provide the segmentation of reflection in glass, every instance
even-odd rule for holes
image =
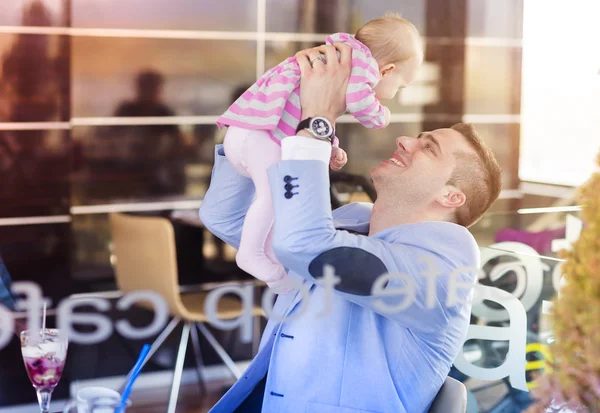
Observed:
[[[488,47],[470,46],[466,48],[465,63],[465,103],[464,112],[471,114],[519,114],[521,98],[521,63],[522,49],[517,47]]]
[[[156,39],[73,37],[72,42],[72,104],[74,117],[112,116],[119,102],[133,99],[136,92],[135,79],[140,72],[150,70],[160,73],[164,78],[163,102],[177,116],[202,115],[219,115],[226,110],[230,103],[230,95],[238,86],[254,83],[256,72],[256,43],[251,41],[180,40]]]
[[[73,293],[74,287],[70,280],[70,267],[69,263],[72,245],[71,234],[71,227],[69,223],[62,224],[26,225],[2,226],[0,232],[0,252],[5,265],[14,281],[33,281],[39,284],[45,295],[55,302]]]
[[[60,214],[68,214],[70,201],[69,196],[69,132],[58,130],[44,131],[32,130],[20,131],[0,130],[0,200],[0,217],[38,216]]]
[[[72,201],[74,205],[87,204],[100,204],[108,202],[123,202],[135,200],[143,200],[186,195],[186,165],[193,162],[196,158],[190,147],[181,138],[179,127],[175,125],[156,125],[154,126],[113,126],[89,128],[75,128],[73,132],[75,146],[78,153],[78,167],[73,171],[72,182]]]
[[[214,144],[222,139],[222,132],[212,125],[149,125],[145,126],[119,126],[75,127],[72,132],[75,150],[77,155],[72,177],[72,205],[87,205],[139,201],[149,201],[183,199],[201,199],[208,187],[213,162]]]
[[[111,142],[119,157],[119,163],[125,170],[138,171],[146,171],[144,185],[141,190],[152,196],[157,196],[173,193],[183,193],[185,182],[184,169],[187,151],[183,137],[177,125],[143,125],[141,126],[116,126],[98,129],[104,133],[98,139],[106,138]],[[156,71],[147,70],[139,73],[136,77],[135,87],[136,91],[135,97],[131,100],[123,101],[117,105],[114,116],[121,117],[138,117],[149,116],[166,117],[176,115],[162,100],[162,92],[164,77]]]
[[[13,26],[64,26],[67,18],[66,14],[68,10],[66,6],[68,4],[66,0],[15,0],[11,1],[3,1],[0,10],[0,25]],[[43,20],[26,18],[33,13],[31,12],[45,15]]]
[[[112,28],[129,29],[164,29],[187,30],[230,31],[256,31],[256,0],[179,0],[175,2],[168,2],[164,0],[110,0],[106,1],[72,0],[72,23],[74,27]]]
[[[17,35],[7,34],[0,34],[0,122],[35,122],[68,120],[68,104],[66,92],[68,81],[66,77],[69,59],[68,54],[68,37],[64,36],[21,34]],[[35,20],[47,18],[41,12],[31,17]]]
[[[248,275],[239,270],[235,262],[235,249],[224,245],[206,229],[200,225],[180,220],[174,216],[173,211],[149,211],[135,213],[140,215],[153,216],[160,216],[170,219],[173,225],[178,265],[179,284],[188,285],[248,278]],[[90,214],[88,215],[74,215],[72,223],[73,235],[75,241],[71,264],[72,268],[73,278],[88,285],[93,285],[106,290],[112,290],[116,289],[113,266],[115,258],[112,244],[112,238],[108,214]],[[179,210],[179,212],[197,212],[192,210]]]
[[[481,285],[505,291],[513,296],[518,306],[522,306],[522,313],[526,314],[524,337],[516,337],[522,332],[509,328],[517,322],[512,318],[517,312],[507,312],[500,298],[496,301],[492,300],[476,301],[473,306],[471,324],[505,329],[505,338],[501,341],[485,339],[483,331],[465,343],[463,351],[468,362],[483,369],[491,369],[510,362],[509,351],[525,353],[527,362],[526,371],[521,371],[522,365],[520,361],[509,369],[512,374],[524,375],[528,390],[534,386],[534,381],[542,372],[551,338],[542,324],[544,318],[542,302],[550,299],[556,294],[557,282],[556,272],[560,273],[561,260],[539,255],[531,247],[521,244],[498,244],[489,248],[482,248],[482,273],[479,278]],[[531,402],[530,393],[513,388],[508,377],[491,383],[467,376],[454,367],[449,375],[465,383],[470,393],[475,396],[478,406],[474,411],[486,412],[502,406],[516,412],[524,411]],[[517,348],[520,339],[524,348]]]
[[[363,24],[372,19],[380,16],[389,11],[398,12],[404,17],[413,22],[422,35],[426,36],[426,0],[407,0],[400,2],[393,0],[372,1],[368,0],[334,0],[315,2],[308,0],[267,0],[267,31],[274,32],[303,32],[332,33],[340,31],[353,33]],[[514,38],[518,39],[522,37],[523,0],[508,0],[504,1],[488,0],[468,0],[466,7],[467,19],[466,36],[473,37]],[[447,0],[450,8],[456,10],[461,7],[464,1]],[[439,17],[447,19],[447,15]]]
[[[497,242],[518,242],[530,246],[536,253],[557,258],[557,248],[552,244],[557,240],[564,239],[566,234],[567,216],[579,218],[580,212],[557,212],[527,213],[528,209],[510,210],[503,204],[504,209],[493,208],[484,215],[480,221],[470,228],[480,246],[487,246]],[[525,203],[525,200],[515,200],[512,205],[518,208]],[[549,204],[560,199],[545,199],[544,204]]]
[[[276,32],[302,32],[325,33],[345,32],[353,33],[362,25],[372,19],[380,16],[389,11],[401,12],[403,16],[411,21],[421,32],[424,26],[425,0],[412,0],[400,2],[393,0],[374,1],[360,0],[349,1],[345,0],[313,1],[307,0],[267,0],[267,31]]]
[[[491,0],[468,0],[467,11],[467,36],[472,37],[485,37],[498,38],[521,39],[523,30],[523,4],[524,0],[505,0],[501,1]]]
[[[208,188],[214,159],[214,145],[222,142],[225,130],[220,130],[213,124],[179,125],[168,124],[164,125],[150,125],[75,127],[72,132],[75,150],[77,156],[72,178],[72,201],[74,205],[87,205],[122,202],[185,199],[201,199]],[[165,80],[160,73],[153,71],[143,71],[137,76],[134,86],[136,93],[134,98],[116,105],[115,116],[171,116],[175,112],[164,102],[161,91]],[[230,102],[234,101],[250,86],[243,84],[224,97]]]
[[[494,153],[499,163],[503,170],[503,188],[517,189],[519,183],[518,176],[518,158],[519,148],[520,126],[518,123],[495,124],[477,123],[475,127],[481,137]]]

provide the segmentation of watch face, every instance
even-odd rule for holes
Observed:
[[[325,138],[330,137],[333,133],[332,127],[330,123],[327,119],[319,117],[315,117],[312,121],[310,127],[313,132],[316,136]]]

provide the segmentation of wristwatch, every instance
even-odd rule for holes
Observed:
[[[333,142],[334,130],[333,126],[329,120],[323,117],[318,116],[316,117],[308,118],[301,121],[297,126],[296,133],[302,130],[306,130],[312,134],[315,138],[328,141],[331,143]]]

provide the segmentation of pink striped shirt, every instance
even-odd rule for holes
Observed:
[[[301,119],[299,90],[300,82],[300,69],[295,57],[290,57],[275,67],[267,71],[260,79],[232,104],[229,108],[217,121],[218,127],[233,126],[255,130],[266,130],[277,143],[286,136],[295,135],[297,126]],[[374,88],[380,80],[379,68],[368,47],[347,33],[338,33],[328,37],[326,43],[343,42],[352,47],[352,68],[346,95],[347,112],[351,114],[365,127],[375,129],[384,127],[386,121],[384,108],[375,96]]]

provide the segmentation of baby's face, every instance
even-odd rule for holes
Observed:
[[[382,78],[375,88],[376,97],[380,100],[389,100],[394,98],[399,89],[405,88],[407,86],[414,80],[421,65],[423,59],[418,55],[399,64],[396,64],[392,70],[386,70],[387,66],[383,66],[381,73]]]

